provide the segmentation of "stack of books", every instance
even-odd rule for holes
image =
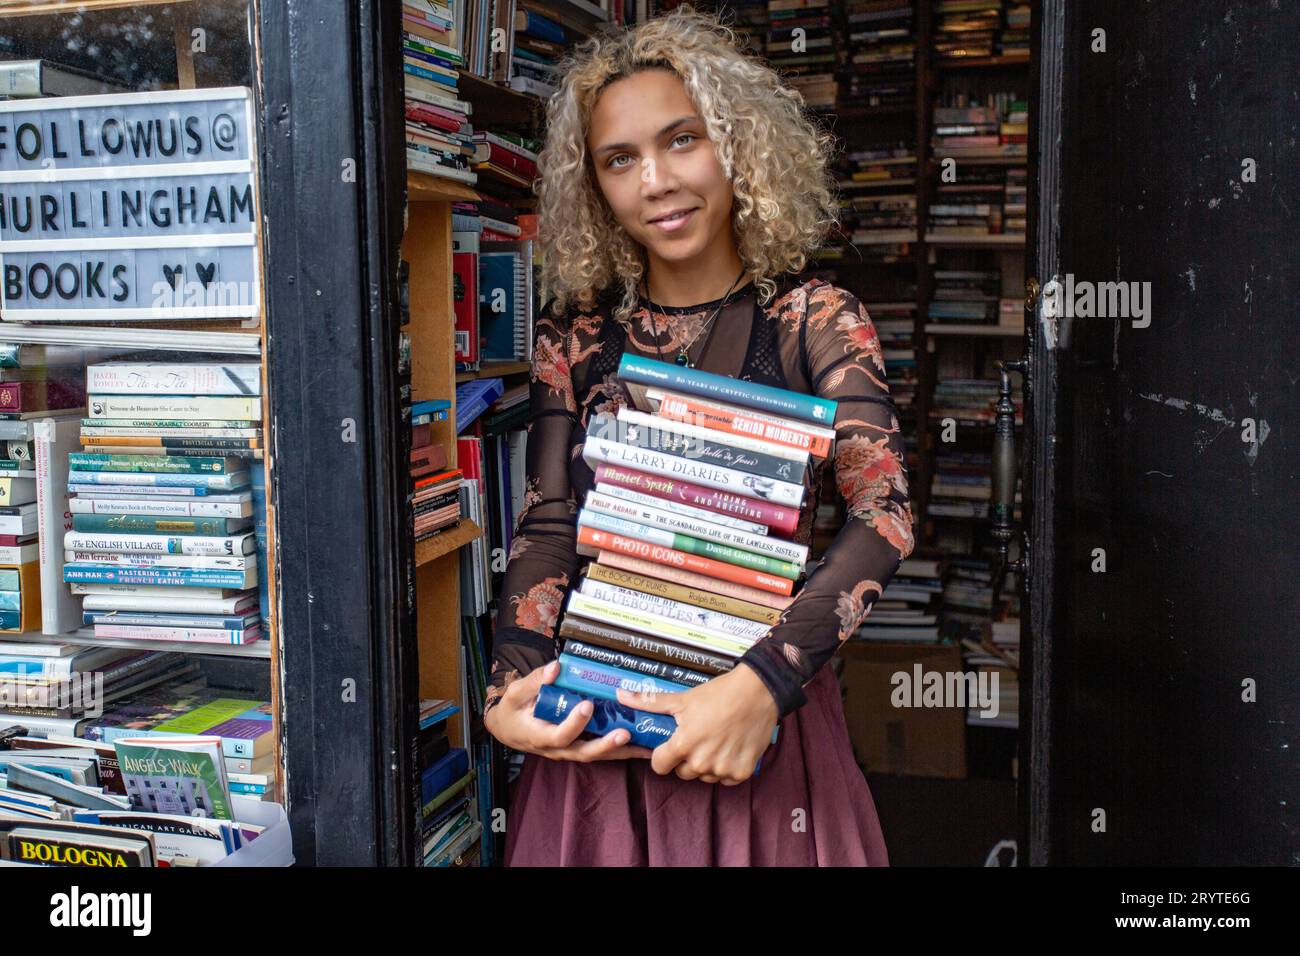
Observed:
[[[932,423],[951,417],[960,425],[994,424],[995,419],[995,408],[998,398],[998,383],[996,379],[973,378],[945,378],[936,383],[930,415]],[[1016,425],[1023,423],[1023,405],[1020,397],[1013,392],[1013,402],[1016,407]]]
[[[848,40],[848,79],[843,91],[843,105],[912,108],[915,97],[915,48],[913,6],[911,0],[849,0],[844,6]]]
[[[573,39],[563,23],[543,4],[522,0],[517,1],[513,26],[513,47],[507,77],[498,77],[492,74],[491,79],[506,79],[512,89],[545,98],[553,94],[558,88],[558,62]]]
[[[881,596],[873,605],[870,614],[851,638],[868,641],[903,641],[934,642],[940,638],[939,609],[947,565],[943,558],[909,558],[903,561]]]
[[[1030,37],[1031,7],[1029,3],[1012,1],[1005,10],[1005,24],[998,39],[999,54],[1004,58],[1028,61],[1030,54]]]
[[[460,494],[463,471],[459,468],[436,471],[416,480],[412,500],[414,541],[420,542],[459,525],[462,517]]]
[[[1001,272],[997,269],[975,270],[951,270],[937,269],[934,273],[934,290],[928,311],[929,321],[935,323],[990,324],[999,322],[1002,281]]]
[[[1014,92],[990,93],[981,103],[973,102],[966,93],[958,93],[943,97],[943,101],[934,108],[932,145],[936,159],[949,157],[972,160],[1027,156],[1027,102]]]
[[[934,49],[939,62],[995,56],[998,36],[1003,27],[1003,0],[939,0],[934,9]]]
[[[472,168],[479,177],[500,181],[517,189],[529,189],[537,176],[538,151],[542,145],[535,139],[506,132],[479,131],[472,134],[474,152],[471,158]]]
[[[794,541],[814,460],[833,455],[835,402],[625,354],[617,372],[636,406],[589,420],[583,457],[595,470],[595,483],[578,515],[578,553],[595,558],[570,593],[559,633],[565,640],[559,686],[580,695],[616,701],[615,689],[675,691],[688,689],[726,671],[776,623],[807,567],[809,548]]]
[[[469,121],[471,105],[458,97],[459,70],[463,61],[459,46],[455,5],[438,3],[433,0],[403,0],[402,9],[407,165],[409,169],[469,183],[475,183],[478,177],[469,167],[474,154],[473,129]]]
[[[30,631],[22,636],[0,641],[0,727],[21,726],[25,732],[77,735],[90,718],[107,704],[126,699],[162,683],[194,673],[192,660],[178,653],[124,649],[119,647],[74,645]]]
[[[815,109],[832,109],[837,105],[838,92],[833,28],[829,0],[768,0],[768,36],[766,54],[769,65],[778,70],[788,85],[799,91],[808,107]]]
[[[263,638],[259,591],[259,544],[255,529],[252,472],[262,469],[261,365],[114,363],[94,364],[85,370],[90,406],[80,434],[84,452],[68,454],[68,495],[73,527],[64,537],[63,579],[83,601],[83,620],[99,639],[159,640],[244,645]]]

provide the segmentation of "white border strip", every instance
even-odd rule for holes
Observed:
[[[147,250],[151,249],[240,247],[257,245],[256,232],[243,233],[174,235],[170,236],[111,237],[92,239],[61,239],[0,241],[0,266],[6,253],[108,250]]]
[[[130,103],[123,103],[123,93],[96,94],[70,97],[42,97],[0,101],[0,113],[7,113],[43,110],[51,108],[72,110],[84,108],[119,107],[141,103],[193,102],[228,99],[243,99],[251,102],[250,91],[247,87],[221,87],[175,90],[132,92]]]

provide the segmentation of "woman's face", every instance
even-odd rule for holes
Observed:
[[[700,118],[678,75],[664,69],[647,69],[611,83],[600,95],[591,118],[587,144],[599,186],[614,216],[630,236],[645,247],[650,260],[677,263],[701,257],[705,263],[716,255],[734,255],[731,222],[733,193]],[[664,219],[675,212],[685,214]]]

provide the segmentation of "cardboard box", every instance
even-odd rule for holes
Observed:
[[[965,707],[895,706],[892,698],[900,684],[893,676],[901,671],[911,682],[918,662],[923,672],[960,673],[964,666],[958,645],[870,642],[850,640],[839,649],[844,661],[842,677],[845,690],[844,711],[857,762],[869,772],[963,779],[967,776]]]

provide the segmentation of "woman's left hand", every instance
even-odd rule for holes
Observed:
[[[746,665],[738,664],[734,669],[687,691],[675,693],[637,693],[618,688],[618,702],[633,708],[673,716],[678,727],[668,740],[653,749],[650,768],[662,776],[675,771],[680,778],[730,786],[741,783],[750,777],[760,756],[769,745],[779,715],[775,700],[758,675]]]

